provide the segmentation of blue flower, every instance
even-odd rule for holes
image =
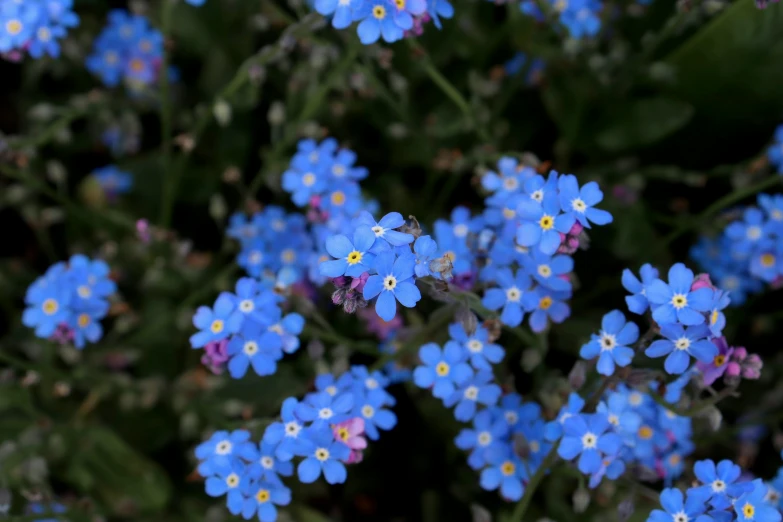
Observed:
[[[728,460],[721,460],[716,467],[714,460],[701,460],[694,463],[694,473],[698,479],[704,485],[689,489],[689,493],[694,490],[700,493],[717,509],[725,509],[731,506],[733,499],[752,489],[751,482],[737,482],[740,477],[742,471],[740,467]]]
[[[370,213],[366,211],[362,211],[353,223],[357,226],[364,225],[370,227],[376,238],[375,248],[378,248],[384,242],[392,246],[400,246],[409,244],[414,241],[413,235],[395,230],[405,224],[405,220],[399,212],[392,212],[383,216],[380,221],[376,222]]]
[[[496,344],[489,342],[489,331],[482,326],[478,326],[472,335],[468,335],[461,323],[453,323],[448,326],[448,331],[453,341],[459,343],[469,355],[470,364],[477,370],[492,370],[492,364],[498,363],[503,359],[505,352],[502,347]]]
[[[642,419],[638,412],[631,410],[628,401],[628,396],[627,392],[618,391],[609,393],[607,400],[598,404],[597,412],[606,415],[609,422],[613,427],[616,432],[622,435],[628,434],[635,435],[641,425]]]
[[[374,264],[377,275],[370,276],[364,286],[363,295],[364,299],[369,300],[378,296],[375,307],[376,312],[380,318],[386,321],[392,320],[396,314],[395,298],[402,305],[409,308],[413,308],[421,298],[421,293],[412,281],[414,273],[415,259],[414,254],[404,254],[395,259],[394,252],[386,252],[377,256]]]
[[[232,462],[228,465],[215,468],[216,475],[207,477],[205,483],[206,493],[212,497],[216,497],[227,495],[227,507],[232,514],[237,515],[241,512],[244,499],[242,492],[243,487],[251,480],[246,474],[246,466],[238,460]]]
[[[605,314],[602,320],[602,329],[598,335],[593,334],[590,342],[582,346],[580,353],[581,357],[588,360],[598,357],[597,372],[608,377],[614,373],[615,365],[622,367],[629,366],[635,352],[629,346],[637,341],[639,336],[638,326],[631,322],[627,322],[623,314],[618,309]]]
[[[561,12],[560,21],[569,31],[574,38],[581,38],[585,36],[593,36],[597,34],[601,26],[601,20],[598,13],[603,5],[597,0],[571,0],[567,5],[568,7]]]
[[[438,244],[428,235],[424,235],[415,240],[413,250],[416,256],[416,263],[414,270],[416,277],[424,277],[433,275],[433,272],[430,267],[431,260],[436,256],[438,249]]]
[[[570,223],[572,227],[575,220],[586,228],[590,228],[590,222],[599,225],[605,225],[612,222],[612,215],[605,211],[593,207],[603,200],[603,194],[596,182],[589,182],[579,188],[576,176],[568,174],[560,175],[558,183],[560,203],[562,210],[571,219]]]
[[[305,457],[303,461],[299,463],[297,470],[300,481],[304,483],[313,483],[322,473],[329,484],[343,483],[347,475],[345,467],[341,461],[347,460],[350,454],[350,449],[343,442],[334,440],[331,429],[325,426],[320,429],[310,430],[307,437],[301,439],[300,454]]]
[[[600,413],[595,414],[579,414],[571,416],[563,424],[564,435],[557,452],[564,460],[572,460],[579,456],[578,466],[579,470],[586,474],[594,473],[599,470],[603,455],[614,456],[619,452],[622,442],[619,436],[614,433],[606,433],[610,426],[607,416]]]
[[[308,422],[313,422],[312,426],[317,429],[341,422],[348,419],[348,414],[354,406],[354,396],[350,393],[344,393],[333,396],[326,392],[310,393],[305,401],[297,405],[295,412],[297,417],[303,421]]]
[[[387,409],[383,409],[386,403],[385,391],[378,389],[370,392],[365,395],[362,400],[356,402],[354,407],[353,416],[360,417],[364,419],[365,432],[370,440],[377,440],[380,435],[378,430],[381,429],[387,431],[393,428],[397,423],[397,417],[393,412]]]
[[[244,501],[241,513],[246,520],[251,518],[256,514],[260,522],[274,522],[277,518],[277,510],[275,505],[285,506],[289,504],[291,500],[291,491],[280,483],[269,482],[262,481],[248,484],[244,489],[244,493],[249,496]]]
[[[343,29],[348,27],[353,21],[353,12],[362,2],[362,0],[350,0],[346,2],[339,0],[315,0],[314,6],[316,11],[324,16],[328,16],[332,15],[332,26],[337,29]]]
[[[663,490],[660,496],[660,501],[664,510],[653,510],[646,522],[672,522],[689,521],[694,520],[705,511],[705,499],[703,495],[697,494],[689,494],[685,499],[681,490],[674,488],[668,488]]]
[[[488,462],[486,458],[488,450],[497,450],[505,444],[509,429],[506,419],[502,417],[495,418],[491,410],[482,410],[476,414],[473,420],[473,429],[463,429],[455,439],[455,443],[458,448],[467,451],[472,450],[467,459],[468,465],[475,470],[483,468]]]
[[[733,506],[736,513],[738,522],[781,522],[781,514],[774,506],[768,503],[765,499],[767,492],[767,487],[761,479],[757,479],[752,482],[752,490],[743,494],[734,502]]]
[[[646,356],[654,358],[668,355],[663,366],[669,374],[681,374],[688,368],[691,355],[701,362],[710,363],[719,352],[717,346],[707,339],[710,330],[704,325],[692,326],[685,329],[681,326],[676,324],[663,324],[661,328],[661,334],[667,339],[654,341],[645,351]]]
[[[375,242],[376,236],[368,226],[360,226],[354,232],[352,241],[344,235],[337,235],[329,237],[326,242],[326,251],[337,260],[327,261],[320,264],[320,274],[330,277],[347,276],[356,277],[371,269],[375,256],[368,251]]]
[[[522,482],[529,479],[522,461],[512,453],[508,445],[503,445],[485,452],[489,466],[483,470],[480,476],[480,484],[483,489],[492,491],[499,488],[501,496],[505,499],[511,501],[516,501],[520,499],[524,491]]]
[[[549,256],[537,249],[533,249],[530,254],[522,258],[524,268],[538,283],[547,288],[554,291],[571,291],[571,281],[566,277],[562,277],[573,271],[574,262],[570,256],[564,255]]]
[[[300,207],[304,206],[308,204],[312,196],[318,194],[324,190],[326,186],[326,174],[319,171],[289,169],[284,172],[282,178],[282,186],[285,191],[291,193],[293,202]]]
[[[39,7],[28,2],[4,2],[0,11],[0,52],[8,52],[14,49],[18,49],[23,47],[33,35],[36,28],[36,23],[39,18]]]
[[[496,404],[502,392],[499,386],[493,382],[494,376],[491,371],[479,371],[470,379],[459,385],[459,388],[444,398],[444,404],[447,408],[456,405],[454,414],[457,420],[465,422],[470,420],[476,415],[477,404],[482,404],[486,406],[491,406]]]
[[[749,268],[750,274],[770,284],[783,273],[783,243],[779,242],[775,243],[769,242],[764,242],[758,247],[756,252],[752,255]]]
[[[713,290],[706,287],[691,291],[694,276],[693,272],[680,262],[670,268],[668,275],[669,283],[665,283],[660,279],[656,279],[646,287],[646,294],[653,311],[653,319],[660,324],[674,323],[678,321],[686,326],[699,325],[705,322],[705,318],[702,312],[709,310],[713,297]]]
[[[201,462],[197,470],[202,476],[207,477],[221,470],[232,467],[239,457],[246,460],[251,460],[255,450],[253,443],[249,442],[250,434],[247,430],[236,430],[231,432],[223,431],[217,431],[210,438],[195,448],[195,455]]]
[[[783,194],[770,195],[761,193],[757,198],[758,204],[764,211],[767,217],[766,228],[767,233],[779,236],[783,235]]]
[[[255,279],[242,277],[238,280],[235,286],[235,293],[231,296],[234,300],[235,305],[239,312],[243,314],[245,324],[252,322],[257,324],[266,326],[274,315],[277,308],[277,303],[281,301],[282,297],[271,291],[262,289]]]
[[[452,18],[454,13],[453,7],[448,0],[427,0],[427,11],[432,19],[434,25],[439,29],[441,29],[440,17],[448,19]]]
[[[565,421],[581,411],[584,406],[585,402],[578,394],[572,392],[569,396],[568,403],[561,408],[556,419],[546,424],[544,434],[546,439],[553,442],[559,439],[563,433],[563,425]]]
[[[500,288],[491,288],[486,291],[481,303],[490,310],[497,310],[502,308],[500,319],[503,324],[512,327],[519,326],[524,318],[523,299],[531,285],[530,279],[523,269],[518,269],[515,276],[509,268],[498,269],[495,279]]]
[[[419,351],[419,358],[424,365],[416,367],[413,374],[414,383],[421,388],[432,388],[433,394],[436,398],[444,399],[454,393],[455,385],[461,385],[471,378],[472,374],[470,367],[466,362],[467,356],[465,350],[455,343],[447,343],[443,350],[435,343],[429,343],[422,346]]]
[[[387,0],[366,0],[355,13],[355,20],[362,20],[358,26],[357,33],[362,43],[366,45],[374,43],[382,36],[385,41],[391,43],[400,39],[403,37],[404,31],[395,21],[395,8],[393,4]]]
[[[244,376],[251,365],[256,374],[260,376],[266,376],[274,374],[277,368],[276,362],[283,357],[281,337],[275,333],[263,329],[262,325],[250,324],[243,329],[241,334],[233,336],[229,342],[226,353],[231,357],[228,363],[228,369],[231,376],[238,379]]]
[[[295,412],[299,404],[296,398],[290,397],[283,401],[281,409],[281,421],[270,424],[266,429],[263,436],[263,442],[276,445],[275,456],[282,461],[290,461],[298,452],[300,440],[300,436],[304,427],[301,420],[296,416]]]
[[[522,397],[516,393],[511,393],[502,396],[501,403],[498,407],[500,414],[506,419],[509,429],[515,430],[522,425],[532,422],[541,416],[541,408],[536,402],[522,403]]]
[[[537,333],[542,332],[547,326],[548,320],[558,324],[564,321],[570,314],[570,307],[566,304],[564,300],[570,298],[571,292],[556,292],[539,287],[526,293],[523,297],[523,304],[526,309],[530,311],[529,322],[532,330]]]
[[[530,199],[521,201],[517,207],[517,214],[521,221],[515,237],[520,246],[531,247],[537,246],[544,253],[550,255],[555,253],[561,242],[560,233],[568,233],[571,227],[570,218],[562,214],[556,194],[547,194],[540,203]]]
[[[30,513],[35,514],[62,513],[66,513],[67,509],[64,505],[57,502],[52,502],[47,505],[39,502],[29,503],[27,508]],[[37,519],[33,522],[58,522],[61,518],[48,518],[46,519]]]
[[[105,193],[110,196],[127,193],[133,185],[133,178],[130,173],[122,171],[114,165],[110,165],[105,167],[94,170],[92,175],[99,184]]]
[[[349,373],[344,373],[339,379],[335,379],[334,375],[330,373],[325,373],[317,376],[314,383],[316,388],[318,391],[327,393],[333,397],[340,393],[349,392],[354,383],[353,380],[353,376]]]
[[[498,204],[502,204],[509,199],[510,196],[522,192],[524,181],[531,171],[534,173],[531,169],[519,166],[516,159],[509,157],[501,157],[498,161],[498,166],[499,174],[493,171],[489,171],[484,174],[481,179],[482,188],[494,194],[488,198],[487,203],[491,205]]]
[[[551,448],[552,444],[545,441],[544,433],[545,431],[545,424],[544,420],[539,418],[531,422],[521,423],[520,427],[516,432],[522,435],[526,444],[527,458],[532,468],[538,468],[542,463]]]
[[[288,354],[293,353],[299,348],[300,344],[298,336],[302,331],[304,324],[304,318],[299,314],[294,312],[283,316],[281,309],[277,307],[272,315],[268,318],[272,324],[268,326],[268,330],[275,333],[281,337],[283,351]]]
[[[713,337],[720,337],[724,328],[726,323],[726,319],[725,314],[721,311],[729,305],[731,301],[728,293],[720,290],[715,290],[710,308],[708,312],[708,326]]]
[[[643,265],[640,270],[641,282],[629,269],[625,269],[622,274],[622,283],[624,288],[633,294],[625,298],[629,311],[641,315],[646,311],[649,305],[646,294],[646,287],[659,277],[658,271],[648,263]]]
[[[765,233],[766,224],[764,214],[760,209],[753,207],[746,209],[743,215],[743,219],[735,221],[728,225],[725,230],[725,233],[733,242],[731,249],[741,254],[749,254],[761,243],[769,237]]]
[[[52,335],[60,324],[69,321],[72,313],[70,308],[71,292],[66,281],[59,278],[44,282],[40,280],[32,285],[28,291],[24,301],[28,307],[23,311],[22,322],[26,327],[35,328],[35,335],[41,338],[47,338]]]
[[[248,475],[254,480],[260,479],[267,482],[276,483],[281,483],[280,475],[287,477],[293,475],[293,462],[280,460],[276,455],[277,445],[266,441],[261,441],[258,445],[256,450],[250,460],[254,463],[248,470]]]
[[[611,480],[615,480],[621,476],[625,471],[625,464],[621,458],[617,457],[607,457],[602,460],[599,469],[591,474],[588,485],[592,489],[597,487],[605,476]]]
[[[224,292],[219,295],[212,309],[205,306],[199,307],[193,318],[193,325],[201,331],[191,336],[190,341],[193,348],[200,348],[211,342],[219,341],[226,338],[231,334],[238,332],[243,323],[243,314],[235,306],[234,301],[229,294]]]

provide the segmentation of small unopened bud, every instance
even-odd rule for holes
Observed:
[[[212,218],[219,222],[225,217],[228,211],[227,206],[225,200],[222,195],[218,193],[214,193],[210,199],[209,208],[209,213]]]
[[[574,492],[572,499],[574,512],[578,514],[585,512],[590,502],[590,494],[585,488],[581,487]]]
[[[632,497],[629,497],[620,502],[618,506],[618,522],[627,522],[633,514],[635,510],[635,506]]]
[[[70,385],[67,382],[59,381],[54,384],[53,394],[57,397],[66,397],[70,395],[71,389]]]
[[[274,126],[280,125],[284,123],[286,118],[286,113],[284,104],[278,100],[272,103],[268,112],[267,118],[270,124]]]
[[[488,342],[493,343],[499,338],[502,332],[502,324],[499,319],[488,319],[483,322],[483,326],[488,332]]]
[[[11,504],[11,500],[12,500],[10,492],[7,488],[0,488],[0,515],[6,516],[10,510]]]
[[[586,363],[582,360],[578,360],[570,372],[568,376],[568,381],[573,391],[578,391],[584,384],[586,380]]]
[[[313,340],[308,343],[307,348],[307,352],[309,357],[314,360],[317,360],[322,358],[324,354],[325,350],[323,343],[319,340]]]
[[[241,180],[241,173],[240,169],[235,166],[229,166],[223,173],[223,181],[228,184],[233,184]]]
[[[538,366],[541,362],[541,354],[537,349],[529,348],[524,350],[522,355],[521,362],[522,368],[527,372],[531,371]]]
[[[477,504],[471,504],[470,508],[472,515],[472,522],[492,522],[492,516],[490,512],[485,508]]]
[[[213,113],[217,122],[220,126],[225,127],[230,123],[232,116],[232,110],[230,105],[224,100],[218,100],[213,107]]]
[[[477,330],[478,322],[476,315],[466,306],[460,306],[455,313],[455,320],[461,324],[466,333],[470,336]]]
[[[706,411],[701,414],[706,417],[710,426],[712,430],[717,432],[720,428],[723,421],[722,414],[718,408],[714,406],[710,406]]]

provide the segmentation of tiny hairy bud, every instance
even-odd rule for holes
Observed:
[[[635,510],[635,506],[632,497],[629,497],[620,502],[617,509],[618,515],[618,522],[627,522]]]
[[[568,381],[574,391],[579,390],[584,384],[586,380],[586,363],[582,360],[578,360],[570,372],[568,376]]]
[[[574,512],[578,514],[582,513],[586,510],[590,503],[590,494],[585,488],[581,487],[574,492],[572,499],[573,507]]]

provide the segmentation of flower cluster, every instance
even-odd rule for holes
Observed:
[[[52,339],[65,343],[71,343],[81,350],[88,341],[93,343],[99,340],[103,334],[102,326],[99,321],[107,315],[110,306],[107,298],[116,292],[116,285],[109,277],[110,267],[103,261],[90,259],[83,255],[73,255],[67,263],[61,261],[51,266],[46,273],[31,284],[26,293],[25,302],[27,306],[21,319],[25,326],[35,329],[36,336],[46,339]]]
[[[441,27],[440,18],[452,18],[454,11],[449,0],[315,0],[314,7],[319,14],[331,17],[332,26],[337,29],[345,29],[354,22],[358,22],[357,33],[361,42],[366,45],[377,42],[380,38],[389,43],[398,41],[408,34],[421,34],[423,22],[432,21],[437,28]]]
[[[483,216],[472,219],[465,213],[453,212],[453,224],[441,223],[441,234],[436,223],[436,238],[441,248],[453,253],[455,275],[468,280],[474,264],[482,262],[477,277],[491,287],[484,294],[482,302],[487,309],[500,311],[500,321],[510,327],[517,327],[528,313],[531,328],[536,332],[542,332],[549,322],[560,323],[571,314],[567,301],[571,297],[572,285],[569,276],[574,266],[571,256],[585,239],[585,231],[593,225],[605,225],[612,221],[612,215],[595,207],[604,197],[596,182],[589,182],[580,187],[575,176],[551,171],[547,178],[505,156],[498,163],[499,173],[489,172],[482,177],[482,187],[490,193]],[[468,247],[468,232],[474,232],[478,238],[476,248]],[[475,257],[475,251],[483,252],[480,260]]]
[[[291,492],[280,478],[294,475],[294,459],[301,459],[296,466],[297,477],[303,483],[313,483],[322,475],[328,484],[344,483],[347,476],[346,465],[360,462],[368,439],[377,440],[381,430],[389,430],[397,423],[396,416],[387,408],[394,405],[394,399],[386,390],[389,381],[379,372],[371,372],[364,366],[356,366],[338,378],[330,374],[322,374],[315,381],[316,391],[307,394],[302,402],[292,397],[283,401],[280,419],[267,427],[260,443],[252,443],[247,430],[219,431],[195,449],[199,462],[198,471],[206,480],[206,491],[211,497],[226,496],[228,510],[247,519],[256,517],[263,522],[272,522],[277,519],[277,506],[285,506],[291,501]]]
[[[783,125],[781,125],[776,128],[773,139],[773,143],[767,148],[767,159],[772,166],[776,168],[778,174],[783,174]]]
[[[273,290],[272,283],[267,280],[260,281],[250,278],[242,278],[237,281],[235,292],[222,292],[217,298],[212,308],[204,306],[199,307],[193,318],[193,325],[200,330],[189,339],[193,348],[205,348],[205,353],[202,362],[217,373],[226,365],[230,374],[233,378],[242,378],[250,366],[259,377],[276,373],[277,363],[285,353],[294,353],[299,347],[299,337],[305,321],[297,312],[284,315],[281,305],[283,298]]]
[[[162,64],[163,50],[163,35],[156,29],[151,27],[147,19],[139,15],[129,13],[121,8],[110,11],[108,18],[108,25],[94,41],[92,54],[86,58],[86,66],[89,71],[98,76],[107,86],[114,87],[123,82],[132,90],[138,91],[156,81]]]
[[[60,54],[59,40],[65,37],[68,29],[75,27],[79,24],[79,17],[73,11],[73,0],[26,0],[22,2],[14,0],[0,0],[0,52],[5,57],[13,60],[20,59],[24,51],[34,58],[41,58],[46,54],[56,59]]]
[[[783,284],[783,195],[759,194],[757,200],[758,204],[732,213],[736,217],[715,238],[702,237],[699,242],[691,251],[691,255],[711,276],[723,288],[731,292],[733,302],[738,305],[744,303],[747,295],[761,291],[766,283],[775,289]]]
[[[665,488],[660,495],[662,509],[652,511],[646,522],[685,522],[693,520],[701,522],[781,522],[781,515],[777,507],[777,501],[772,499],[770,495],[771,490],[761,479],[749,480],[743,477],[741,468],[727,459],[716,464],[713,460],[696,461],[693,470],[700,485],[689,488],[684,494],[679,488]]]
[[[556,14],[559,21],[568,31],[573,38],[578,38],[595,36],[601,28],[600,12],[603,7],[601,0],[549,0],[547,6]],[[545,21],[545,15],[537,3],[533,0],[523,0],[520,4],[520,11],[540,21]]]

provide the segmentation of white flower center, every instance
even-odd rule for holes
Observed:
[[[543,190],[539,189],[530,194],[530,198],[537,202],[541,202],[543,199],[544,194]]]
[[[489,445],[492,441],[492,437],[490,433],[485,431],[478,434],[478,444],[481,446],[485,446]]]
[[[382,237],[385,231],[384,227],[378,226],[377,225],[371,228],[371,229],[373,233],[374,233],[376,237]]]
[[[468,235],[468,227],[464,224],[458,224],[453,227],[453,232],[456,237],[458,237],[462,238]]]
[[[375,412],[374,408],[370,405],[366,405],[362,407],[362,415],[367,418],[371,418],[373,417]]]
[[[506,294],[508,302],[518,302],[521,298],[522,292],[517,286],[512,286],[506,290]]]
[[[672,516],[674,522],[689,522],[689,519],[690,520],[688,516],[684,511],[680,511]]]
[[[534,440],[529,442],[529,447],[532,453],[538,453],[540,450],[540,446],[539,442]]]
[[[337,392],[337,388],[333,385],[329,385],[331,386],[327,386],[324,391],[330,395],[331,396],[335,396]]]
[[[551,276],[552,274],[551,266],[544,264],[537,266],[537,273],[542,277],[547,278]]]
[[[597,447],[597,436],[591,432],[586,432],[582,437],[582,443],[584,449],[593,449]]]
[[[600,342],[601,346],[601,351],[610,351],[614,349],[617,344],[615,335],[609,334],[601,331],[601,338]]]
[[[302,428],[300,424],[295,421],[291,421],[285,424],[285,430],[286,436],[291,437],[297,437]]]
[[[513,191],[517,189],[519,184],[517,179],[514,177],[506,177],[503,181],[503,186],[506,191]]]
[[[247,313],[252,312],[254,309],[254,304],[252,300],[248,299],[241,301],[239,307],[242,312]]]
[[[726,486],[725,482],[719,479],[716,480],[711,483],[711,488],[713,492],[719,493],[725,491],[726,487]]]
[[[464,394],[464,398],[466,399],[475,401],[477,398],[479,391],[477,387],[475,386],[470,386],[465,389]]]
[[[215,449],[216,454],[221,455],[226,455],[230,453],[232,449],[232,444],[228,441],[221,441],[216,447],[216,451]]]
[[[467,347],[470,352],[473,353],[479,353],[482,351],[483,347],[483,343],[480,341],[476,339],[472,339],[467,343]]]
[[[274,461],[272,457],[268,456],[263,456],[260,460],[260,462],[261,466],[265,469],[270,470],[272,469],[274,465]]]
[[[388,275],[384,278],[383,283],[384,289],[389,291],[393,290],[397,286],[397,282],[396,278],[392,275]]]
[[[609,414],[608,419],[609,423],[615,426],[619,426],[619,417],[615,414]]]
[[[373,378],[367,378],[365,381],[365,386],[369,389],[374,389],[378,388],[379,384],[377,380]]]
[[[252,357],[258,352],[259,348],[257,343],[253,341],[246,341],[243,347],[243,351],[248,357]]]
[[[691,342],[690,341],[687,337],[681,337],[675,341],[675,348],[678,350],[687,350],[690,346]]]
[[[574,198],[576,199],[572,200],[571,205],[573,210],[580,213],[584,213],[587,207],[587,206],[583,200],[579,198]]]
[[[748,239],[754,241],[758,240],[761,236],[762,235],[762,231],[760,227],[756,226],[749,226],[746,233]]]
[[[325,420],[329,419],[333,416],[333,412],[330,408],[326,407],[319,410],[318,414],[320,419],[324,419]]]
[[[504,415],[506,420],[509,425],[514,425],[518,422],[519,418],[517,413],[515,411],[507,410]]]

